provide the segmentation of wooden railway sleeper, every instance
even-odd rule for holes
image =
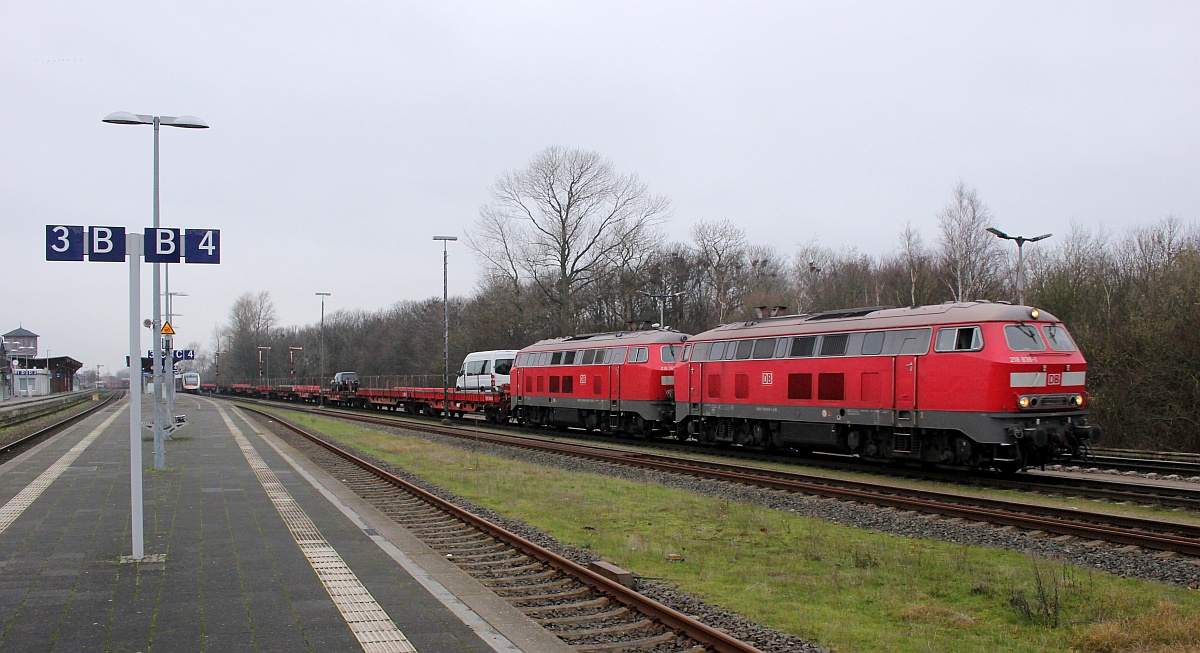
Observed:
[[[535,595],[515,597],[508,599],[515,604],[535,603],[545,601],[556,601],[581,597],[595,595],[595,590],[586,586],[581,585],[572,589],[558,592]]]
[[[467,560],[483,558],[496,555],[497,553],[506,549],[505,546],[499,543],[495,543],[482,547],[464,548],[454,551],[444,551],[447,555],[452,556],[456,560]],[[470,551],[468,553],[461,551]]]
[[[559,611],[576,611],[591,608],[601,608],[606,607],[612,603],[612,600],[607,597],[602,596],[597,598],[570,604],[559,604],[544,606],[535,606],[519,607],[522,613],[534,618],[534,614]]]
[[[566,578],[562,578],[548,582],[525,585],[515,585],[503,587],[495,585],[489,585],[493,592],[497,594],[526,592],[534,590],[559,589],[578,582],[572,579]]]
[[[499,574],[510,576],[519,572],[534,569],[541,569],[543,565],[540,562],[534,561],[528,564],[513,567],[501,568],[489,568],[471,565],[470,563],[461,566],[466,570],[478,573]]]
[[[655,623],[647,619],[641,620],[592,629],[578,630],[556,630],[552,631],[555,635],[564,640],[581,639],[597,636],[608,636],[628,633],[646,629]]]
[[[535,618],[535,621],[544,627],[546,626],[578,624],[604,620],[624,616],[630,614],[630,610],[626,606],[621,606],[616,609],[593,613],[566,617],[548,618]]]
[[[550,569],[544,569],[536,573],[518,576],[511,576],[500,578],[482,578],[476,579],[483,585],[493,588],[506,583],[510,583],[519,582],[525,580],[539,580],[560,576],[558,571]]]
[[[647,650],[676,639],[676,633],[669,631],[653,637],[631,641],[601,644],[586,644],[574,645],[573,648],[580,653],[615,653],[635,649]],[[692,648],[691,651],[705,651],[704,647]]]
[[[510,565],[516,563],[524,563],[531,560],[528,556],[522,555],[510,555],[506,557],[493,560],[471,560],[461,561],[456,557],[451,559],[457,566],[467,569],[479,569],[500,567],[502,565]]]

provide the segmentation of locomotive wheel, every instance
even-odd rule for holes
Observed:
[[[1006,475],[1012,475],[1022,470],[1022,464],[1018,461],[1005,461],[994,464],[999,473]]]
[[[769,439],[768,434],[768,430],[764,422],[756,421],[751,427],[751,442],[754,447],[762,447],[766,445]]]

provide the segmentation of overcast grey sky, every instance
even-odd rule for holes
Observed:
[[[441,294],[441,249],[433,234],[461,235],[472,226],[494,180],[551,144],[595,150],[672,201],[671,239],[683,242],[695,222],[728,218],[744,227],[752,243],[775,245],[788,254],[810,241],[882,255],[893,250],[903,224],[910,221],[930,243],[936,238],[936,216],[959,179],[974,187],[1008,233],[1065,233],[1071,221],[1116,232],[1173,214],[1192,224],[1200,213],[1200,3],[1002,2],[548,2],[544,3],[354,2],[232,2],[115,4],[72,1],[5,3],[0,8],[0,202],[5,263],[0,290],[0,334],[21,324],[42,336],[42,350],[117,369],[127,352],[127,266],[113,263],[52,263],[44,260],[46,224],[117,225],[139,230],[151,224],[152,128],[101,123],[113,111],[202,117],[211,130],[161,129],[162,226],[222,229],[222,265],[173,265],[170,289],[190,293],[177,301],[179,342],[204,341],[241,291],[270,291],[283,324],[316,323],[320,313],[316,291],[332,292],[326,310],[378,308]],[[462,241],[450,245],[450,294],[471,293],[478,265]],[[144,315],[149,315],[149,266],[145,267]]]

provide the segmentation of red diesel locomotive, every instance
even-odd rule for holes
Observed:
[[[853,454],[875,461],[907,461],[957,468],[995,468],[1005,472],[1072,457],[1100,438],[1100,428],[1087,424],[1086,362],[1059,319],[1031,307],[977,302],[902,308],[868,308],[769,318],[724,325],[689,338],[674,372],[678,435],[707,443],[726,443],[768,448],[781,447]]]
[[[519,351],[510,374],[511,414],[521,424],[573,427],[638,434],[669,434],[673,428],[675,406],[671,390],[674,384],[673,369],[687,336],[670,330],[650,330],[591,334],[540,341]]]

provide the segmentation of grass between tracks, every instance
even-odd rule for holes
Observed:
[[[344,441],[501,514],[530,523],[566,543],[589,548],[610,561],[647,577],[661,578],[729,610],[839,651],[1074,651],[1103,653],[1121,651],[1200,651],[1200,592],[1119,578],[1101,572],[1011,552],[879,534],[800,517],[795,514],[701,496],[651,483],[642,484],[596,475],[565,472],[434,444],[419,438],[399,437],[334,421],[287,413],[285,417]]]

